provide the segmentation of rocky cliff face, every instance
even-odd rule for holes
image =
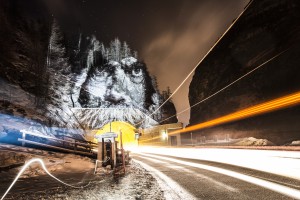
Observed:
[[[50,122],[45,116],[44,106],[46,101],[47,89],[46,59],[48,44],[50,33],[50,26],[51,22],[50,17],[46,8],[42,2],[33,0],[33,6],[29,6],[26,1],[17,0],[11,1],[1,0],[0,9],[0,95],[0,108],[1,112],[0,117],[1,124],[0,129],[0,133],[9,132],[6,130],[21,129]]]
[[[151,113],[157,109],[162,102],[162,97],[147,70],[146,64],[138,60],[137,53],[131,51],[126,41],[122,43],[117,39],[113,40],[107,47],[93,36],[87,36],[75,31],[71,33],[65,32],[59,21],[52,17],[43,2],[32,0],[29,7],[23,0],[2,0],[0,6],[0,102],[0,119],[1,123],[0,132],[12,128],[10,124],[18,124],[17,130],[22,125],[23,129],[43,126],[60,128],[69,134],[76,129],[81,134],[83,128],[98,128],[111,121],[126,121],[139,127],[145,127],[158,124],[163,118],[176,114],[171,112],[162,114],[160,110],[150,117]],[[55,134],[50,128],[46,133]],[[44,128],[40,132],[45,132]]]
[[[2,78],[12,83],[20,86],[24,91],[29,92],[36,96],[37,98],[44,95],[45,77],[45,63],[50,32],[50,18],[45,7],[38,1],[36,1],[35,7],[28,7],[25,1],[6,1],[2,0],[0,8],[0,61],[0,73]]]
[[[257,70],[215,96],[191,109],[191,115],[190,124],[192,125],[222,116],[238,110],[288,94],[299,91],[300,87],[300,81],[299,77],[300,71],[299,65],[300,59],[298,55],[300,52],[300,28],[299,24],[300,16],[300,2],[295,0],[276,1],[268,0],[258,1],[254,0],[247,10],[215,48],[197,68],[194,76],[190,85],[189,96],[190,105],[193,105],[205,98],[211,95],[253,69],[279,54],[280,55]],[[203,134],[208,136],[210,135],[230,133],[232,137],[243,136],[253,136],[267,138],[276,142],[282,143],[292,138],[299,137],[300,127],[297,122],[300,120],[300,108],[296,106],[292,108],[263,115],[199,131]]]

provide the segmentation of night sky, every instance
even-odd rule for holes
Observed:
[[[121,1],[111,0],[44,0],[50,10],[63,26],[70,31],[78,29],[87,35],[95,35],[99,41],[101,41],[108,45],[110,41],[117,37],[122,41],[126,41],[132,49],[138,51],[140,59],[146,62],[151,75],[155,75],[157,77],[160,90],[165,90],[168,85],[173,92],[195,66],[236,17],[242,12],[249,0],[228,0],[224,1],[218,0],[155,0],[148,1],[134,0]],[[172,98],[178,113],[189,106],[188,99],[188,87],[192,76]],[[179,121],[188,123],[190,113],[186,112],[178,116]]]

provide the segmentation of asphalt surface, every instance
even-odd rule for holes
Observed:
[[[191,159],[145,153],[136,153],[131,155],[134,160],[135,161],[145,167],[161,184],[162,190],[170,195],[166,199],[247,199],[251,200],[256,199],[270,200],[283,199],[300,199],[300,180],[260,171],[232,165],[221,163],[202,160]],[[247,181],[234,177],[236,175],[230,175],[231,173],[243,176],[246,175],[250,180],[254,177],[254,181]],[[264,186],[264,184],[269,184],[268,186]],[[219,172],[214,171],[216,168]]]

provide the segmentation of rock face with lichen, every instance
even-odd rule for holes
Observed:
[[[261,65],[261,67],[216,95],[191,109],[190,125],[206,121],[276,98],[299,91],[300,80],[299,78],[300,70],[299,66],[300,62],[299,56],[300,50],[300,29],[299,25],[300,15],[299,11],[300,7],[299,1],[294,0],[274,1],[270,0],[254,1],[231,29],[214,49],[197,68],[193,77],[189,90],[189,97],[190,105],[193,105],[218,91],[252,70]],[[265,138],[275,142],[281,144],[299,137],[300,126],[298,122],[300,119],[300,106],[295,107],[238,121],[199,131],[206,136],[218,135],[222,136],[223,133],[229,134],[233,137],[244,137],[255,136],[258,138]]]

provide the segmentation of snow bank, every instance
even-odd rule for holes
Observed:
[[[300,146],[300,140],[296,140],[298,141],[293,141],[289,144],[287,145],[290,146]]]
[[[245,138],[238,142],[233,145],[244,146],[275,146],[275,144],[271,142],[266,139],[259,139],[252,137],[247,137],[249,138]]]

